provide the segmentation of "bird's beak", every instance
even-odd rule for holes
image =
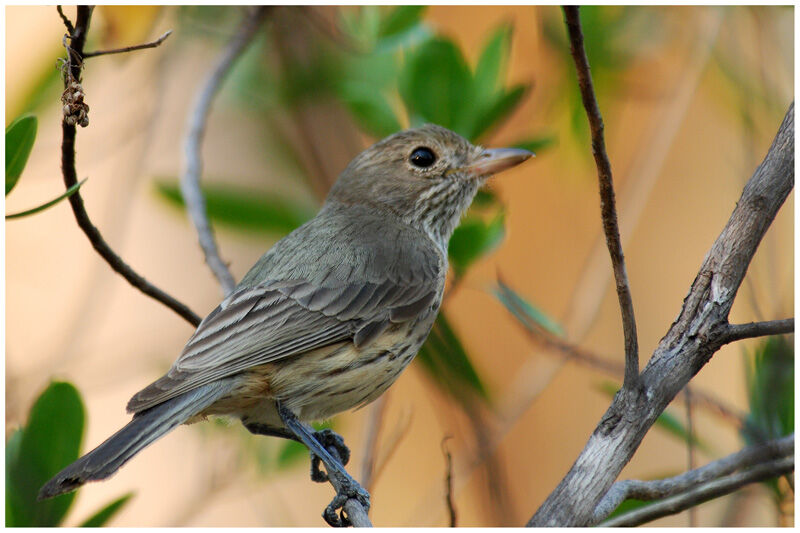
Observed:
[[[468,165],[457,170],[461,173],[464,173],[475,178],[488,176],[502,171],[517,165],[536,155],[532,152],[527,150],[515,148],[499,148],[497,149],[486,149],[482,152]]]

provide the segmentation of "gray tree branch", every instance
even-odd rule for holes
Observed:
[[[260,6],[250,11],[207,77],[196,97],[188,122],[184,148],[184,157],[180,180],[181,190],[189,217],[197,231],[199,243],[203,251],[207,264],[219,281],[225,296],[231,293],[236,284],[225,262],[221,259],[215,239],[208,219],[205,199],[200,189],[200,177],[202,173],[202,165],[201,148],[210,109],[213,99],[236,60],[251,41],[267,14],[269,7]]]
[[[794,318],[787,318],[789,319],[776,320],[744,324],[728,325],[727,330],[723,335],[723,344],[745,339],[750,338],[780,334],[789,334],[794,332]]]
[[[641,375],[641,388],[633,391],[623,389],[617,394],[581,453],[565,477],[528,522],[528,526],[583,526],[591,523],[596,507],[635,452],[648,430],[670,402],[725,342],[730,309],[752,258],[763,236],[794,185],[794,115],[792,103],[766,156],[746,185],[728,222],[708,252],[686,297],[679,315],[657,347]]]
[[[676,496],[681,496],[713,481],[738,471],[767,463],[794,455],[794,434],[771,442],[751,446],[701,467],[670,478],[651,481],[627,480],[614,483],[611,488],[598,505],[593,516],[592,523],[599,523],[604,519],[625,500],[631,498],[643,501],[658,500]],[[618,525],[632,525],[627,523]]]
[[[791,455],[784,458],[765,462],[741,472],[722,477],[698,486],[686,492],[630,512],[605,522],[600,525],[607,527],[636,526],[666,516],[678,513],[704,502],[732,493],[749,484],[763,481],[788,474],[794,471],[794,457]]]

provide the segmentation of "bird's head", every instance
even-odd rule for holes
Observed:
[[[519,164],[532,156],[532,151],[511,148],[487,149],[470,144],[466,139],[443,127],[430,124],[419,128],[402,131],[383,139],[356,156],[342,173],[328,195],[327,204],[361,205],[393,213],[407,223],[423,230],[445,246],[463,213],[470,205],[478,189],[491,175]]]

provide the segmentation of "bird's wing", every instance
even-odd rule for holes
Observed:
[[[242,288],[234,292],[203,321],[188,342],[181,355],[166,375],[135,395],[128,404],[128,411],[138,412],[205,384],[250,368],[346,340],[351,340],[360,346],[368,343],[393,322],[402,322],[413,318],[437,299],[437,285],[426,279],[391,279],[387,278],[381,282],[338,283],[334,280],[319,284],[303,280],[268,281],[253,287]]]

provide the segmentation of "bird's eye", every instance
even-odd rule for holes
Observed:
[[[412,152],[409,159],[412,165],[421,168],[427,168],[434,164],[436,160],[436,156],[430,148],[424,147],[417,147]]]

